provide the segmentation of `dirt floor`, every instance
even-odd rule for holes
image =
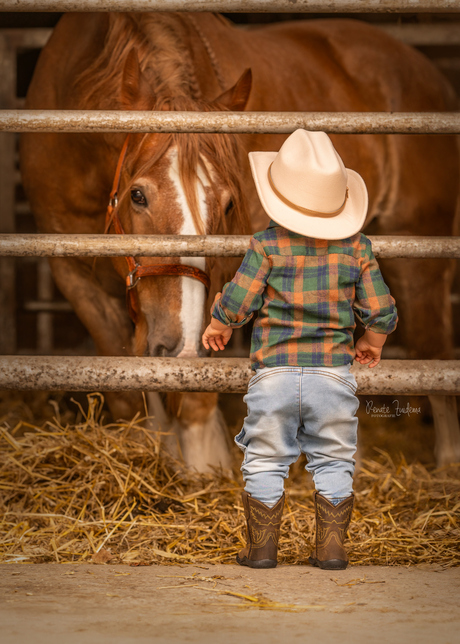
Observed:
[[[39,565],[0,565],[0,619],[2,644],[42,643],[53,644],[90,642],[94,644],[111,643],[178,642],[266,644],[283,641],[319,641],[323,644],[339,642],[358,644],[382,642],[413,644],[454,644],[459,641],[460,619],[460,568],[442,569],[436,566],[414,567],[349,567],[346,571],[326,572],[307,566],[279,566],[273,570],[256,571],[234,565],[160,566],[138,567],[84,564],[76,565],[43,564]]]

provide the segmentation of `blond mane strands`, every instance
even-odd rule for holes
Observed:
[[[75,79],[75,89],[82,109],[121,109],[120,95],[121,81],[126,58],[132,49],[136,50],[141,70],[154,94],[159,95],[186,95],[198,98],[201,94],[188,50],[184,47],[185,29],[178,15],[157,14],[109,14],[109,24],[103,48],[92,64]]]

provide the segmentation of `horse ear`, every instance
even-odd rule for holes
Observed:
[[[127,56],[124,67],[122,76],[121,93],[120,97],[122,108],[129,110],[142,110],[147,111],[152,109],[155,101],[154,96],[146,80],[141,71],[138,57],[136,49],[132,48]]]
[[[226,91],[213,101],[214,103],[225,106],[231,111],[242,111],[245,109],[248,102],[252,86],[252,69],[247,68],[237,82],[233,87]]]

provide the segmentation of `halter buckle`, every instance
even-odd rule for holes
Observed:
[[[140,279],[139,275],[136,278],[136,274],[139,267],[138,263],[133,270],[129,272],[127,276],[126,277],[126,286],[128,290],[129,290],[135,287]]]
[[[113,196],[114,197],[110,197],[108,206],[114,209],[117,208],[118,204],[118,196],[116,192]]]

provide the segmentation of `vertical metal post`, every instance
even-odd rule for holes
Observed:
[[[0,354],[10,354],[16,352],[15,258],[0,258]],[[9,133],[0,133],[0,232],[11,233],[15,231],[15,215],[14,211],[15,191],[15,169],[14,164],[15,134]],[[0,35],[0,109],[15,108],[16,82],[16,50],[10,46],[7,36]]]
[[[48,311],[39,311],[37,314],[37,352],[44,355],[51,353],[53,348],[53,313]],[[53,280],[50,267],[47,259],[40,259],[37,265],[37,291],[38,301],[48,303],[53,301]]]

